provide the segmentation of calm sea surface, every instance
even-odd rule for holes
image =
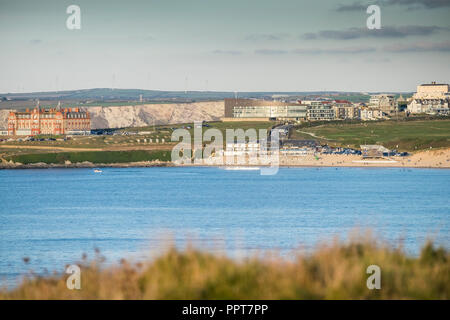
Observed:
[[[275,176],[261,176],[258,171],[228,171],[217,168],[106,168],[100,174],[88,169],[0,170],[0,282],[8,285],[15,284],[17,279],[31,270],[39,274],[63,270],[65,265],[79,261],[84,252],[90,258],[94,258],[94,248],[98,248],[108,263],[115,263],[121,258],[140,259],[161,249],[172,239],[178,247],[189,242],[206,249],[224,251],[232,255],[247,255],[267,249],[275,249],[288,256],[294,248],[310,249],[319,242],[330,240],[337,235],[343,238],[356,228],[363,229],[368,228],[388,242],[397,245],[401,242],[409,253],[417,254],[428,237],[450,249],[450,170],[419,169],[309,168],[283,168]],[[23,262],[24,256],[30,259],[28,265]]]

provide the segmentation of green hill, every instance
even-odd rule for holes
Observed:
[[[330,145],[351,146],[358,147],[364,144],[380,144],[391,149],[397,149],[405,151],[412,151],[431,148],[439,148],[450,147],[450,119],[444,119],[440,120],[397,121],[393,120],[376,122],[365,122],[353,123],[337,122],[313,126],[303,125],[298,127],[292,131],[291,139],[310,139],[315,136],[322,142]]]

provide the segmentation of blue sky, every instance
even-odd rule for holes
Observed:
[[[103,87],[173,90],[280,91],[310,91],[329,90],[352,91],[414,91],[417,84],[430,81],[449,82],[450,66],[450,0],[396,0],[362,1],[236,0],[220,1],[216,0],[78,1],[40,1],[0,0],[0,39],[2,44],[0,52],[0,92],[20,92],[62,90]],[[67,30],[66,25],[66,9],[71,3],[81,7],[81,30]],[[368,30],[366,26],[368,4],[378,4],[381,9],[381,30]]]

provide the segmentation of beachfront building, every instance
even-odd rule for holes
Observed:
[[[431,84],[422,84],[417,87],[417,91],[412,97],[409,102],[407,107],[407,111],[411,113],[424,113],[428,114],[449,115],[450,98],[449,85],[447,84],[436,84],[436,82],[432,82]]]
[[[383,157],[387,154],[389,154],[390,150],[380,145],[360,145],[362,154],[363,159],[364,158],[381,158]]]
[[[448,84],[437,84],[436,82],[432,82],[429,84],[424,84],[417,86],[417,92],[413,95],[412,99],[441,99],[448,98],[449,96],[449,90],[450,88]]]
[[[318,145],[317,141],[313,140],[297,140],[287,139],[289,140],[284,140],[280,142],[280,152],[282,155],[297,156],[313,155],[316,151]]]
[[[369,107],[372,108],[381,110],[384,114],[388,114],[386,115],[392,114],[399,110],[397,108],[397,103],[394,95],[386,94],[380,94],[378,95],[372,95],[369,101]]]
[[[450,113],[449,104],[450,106],[450,99],[413,99],[408,105],[407,110],[412,113],[423,113],[433,115],[449,115]]]
[[[297,102],[287,102],[252,99],[225,99],[225,118],[222,120],[229,121],[257,121],[280,120],[302,120],[306,119],[307,107]]]
[[[223,154],[226,156],[236,156],[251,155],[255,156],[259,154],[260,148],[260,143],[258,142],[235,142],[233,143],[227,143]]]
[[[319,145],[317,141],[315,140],[301,140],[291,139],[287,139],[280,142],[281,146],[287,148],[310,148],[314,149]]]
[[[354,119],[359,118],[359,112],[358,108],[349,101],[345,100],[335,100],[333,104],[336,119],[344,120],[349,119]]]
[[[330,102],[320,101],[315,101],[317,102],[312,102],[307,108],[307,120],[312,121],[327,121],[334,120],[336,116],[335,111],[331,103]]]
[[[384,118],[384,113],[379,109],[372,108],[368,107],[361,107],[359,110],[359,118],[364,121],[378,120]]]
[[[43,109],[38,106],[32,110],[26,109],[26,111],[20,112],[10,112],[8,119],[8,135],[21,136],[32,136],[42,134],[56,135],[65,134],[73,135],[78,134],[90,134],[91,122],[89,112],[80,110],[79,108],[67,108],[63,109],[59,108],[53,109]]]

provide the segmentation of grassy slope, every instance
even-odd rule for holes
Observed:
[[[189,131],[193,140],[194,136],[194,126],[191,122],[186,124],[168,125],[125,129],[125,131],[133,132],[148,131],[150,133],[143,135],[135,135],[125,136],[121,135],[107,136],[95,136],[77,137],[71,140],[65,141],[45,141],[9,142],[6,144],[17,146],[17,149],[12,149],[2,148],[0,143],[0,156],[7,160],[11,160],[25,164],[40,162],[49,163],[64,163],[67,159],[73,163],[78,162],[89,161],[95,163],[122,163],[140,161],[150,161],[156,159],[163,161],[170,161],[170,152],[175,144],[170,144],[173,128],[178,128],[190,126]],[[214,128],[221,131],[225,142],[227,128],[233,129],[238,128],[245,130],[252,128],[259,134],[259,129],[269,129],[275,122],[210,122],[208,127],[203,127],[203,132],[210,128]],[[86,149],[99,148],[122,148],[135,149],[137,150],[118,151],[114,151],[64,152],[49,152],[49,147],[86,148]],[[168,152],[159,151],[159,153],[155,151],[149,152],[137,149],[146,146],[158,146]],[[24,145],[37,147],[35,149],[19,148]],[[159,143],[155,145],[155,139],[159,139]],[[152,139],[153,143],[149,143],[149,139]],[[43,149],[37,149],[40,145]],[[163,138],[165,143],[161,144]],[[145,138],[147,142],[143,142]]]
[[[252,128],[257,130],[260,129],[268,129],[276,123],[273,121],[231,121],[229,122],[215,121],[212,122],[208,122],[209,127],[203,127],[204,131],[210,128],[215,128],[221,130],[224,134],[226,129],[237,129],[237,128],[245,130]],[[180,124],[163,125],[155,126],[155,129],[162,131],[171,131],[171,128],[180,128],[188,126],[194,128],[194,123],[184,123]],[[145,131],[153,131],[154,127],[152,125],[147,127],[133,128],[127,128],[126,131],[134,132]],[[190,129],[191,134],[193,134],[193,129]]]
[[[0,299],[450,299],[450,254],[443,249],[435,249],[430,243],[424,247],[419,257],[408,257],[401,250],[376,245],[374,241],[367,240],[342,244],[335,243],[331,246],[321,248],[309,255],[299,255],[292,261],[286,261],[279,258],[253,258],[238,262],[222,256],[214,255],[190,249],[183,252],[172,249],[156,259],[147,263],[130,264],[123,260],[119,266],[106,269],[101,268],[101,256],[97,255],[97,262],[81,261],[81,290],[67,290],[66,285],[67,275],[26,280],[21,286],[12,291],[0,291]],[[381,290],[369,290],[365,284],[369,276],[366,272],[367,266],[377,264],[381,269]]]
[[[348,123],[338,122],[321,124],[317,123],[304,124],[298,129],[292,131],[291,139],[312,139],[312,136],[298,131],[309,132],[321,137],[320,142],[332,145],[352,146],[358,148],[362,144],[381,144],[389,148],[402,150],[411,151],[431,148],[450,147],[450,120],[416,120],[414,121],[398,121],[360,122],[356,121]],[[128,131],[151,131],[146,135],[123,136],[100,136],[78,137],[72,140],[62,141],[8,142],[7,144],[17,145],[18,149],[0,149],[0,153],[4,154],[3,158],[11,158],[22,163],[55,161],[55,155],[47,155],[40,159],[38,155],[31,155],[23,158],[22,154],[30,154],[43,153],[48,154],[48,150],[19,149],[21,145],[50,147],[91,148],[119,148],[138,149],[143,146],[156,145],[148,143],[149,139],[162,141],[163,138],[166,144],[160,144],[161,148],[172,149],[173,145],[167,144],[171,140],[172,128],[176,128],[189,126],[193,127],[193,123],[175,125],[125,129]],[[105,163],[139,161],[133,159],[147,159],[147,155],[142,151],[134,150],[127,153],[106,154],[101,157],[97,152],[89,156],[80,151],[78,156],[72,155],[64,155],[60,157],[70,161],[74,160],[91,161],[92,157],[99,158]],[[227,128],[256,129],[257,134],[259,129],[268,129],[273,126],[275,122],[211,122],[209,127],[204,127],[203,132],[211,127],[220,130],[225,141]],[[189,131],[193,140],[194,131],[192,127]],[[158,159],[163,160],[169,158],[163,157]],[[131,156],[128,159],[125,155]],[[143,139],[147,139],[145,144]]]
[[[225,122],[218,121],[216,122],[208,122],[209,127],[202,127],[203,135],[207,129],[217,129],[221,131],[224,143],[226,142],[226,129],[242,129],[245,131],[249,129],[255,129],[259,139],[259,129],[267,129],[267,133],[269,133],[270,128],[276,124],[274,121],[247,121],[237,122],[239,121]],[[146,137],[153,138],[165,138],[165,142],[170,141],[173,128],[184,128],[189,131],[193,142],[194,136],[194,123],[185,123],[183,124],[157,126],[154,128],[153,126],[137,128],[129,128],[125,130],[131,132],[147,131],[154,132],[150,135],[146,136],[141,136],[142,138]],[[209,141],[204,141],[204,143],[209,143]],[[192,127],[188,130],[187,127]]]
[[[135,150],[131,151],[98,151],[76,152],[44,153],[38,153],[18,155],[10,157],[5,157],[6,161],[11,159],[15,162],[19,162],[23,164],[26,164],[42,162],[47,164],[52,163],[64,164],[66,160],[74,163],[88,161],[94,163],[120,163],[133,162],[158,160],[163,161],[169,161],[171,156],[170,151],[154,151]]]
[[[321,141],[331,144],[358,146],[362,144],[381,144],[389,148],[397,148],[401,150],[411,151],[429,148],[450,147],[450,120],[430,120],[426,121],[398,121],[367,122],[356,124],[329,124],[313,127],[304,127],[296,130],[312,133],[322,138]],[[307,138],[312,139],[309,135],[293,130],[293,138],[303,139]]]

